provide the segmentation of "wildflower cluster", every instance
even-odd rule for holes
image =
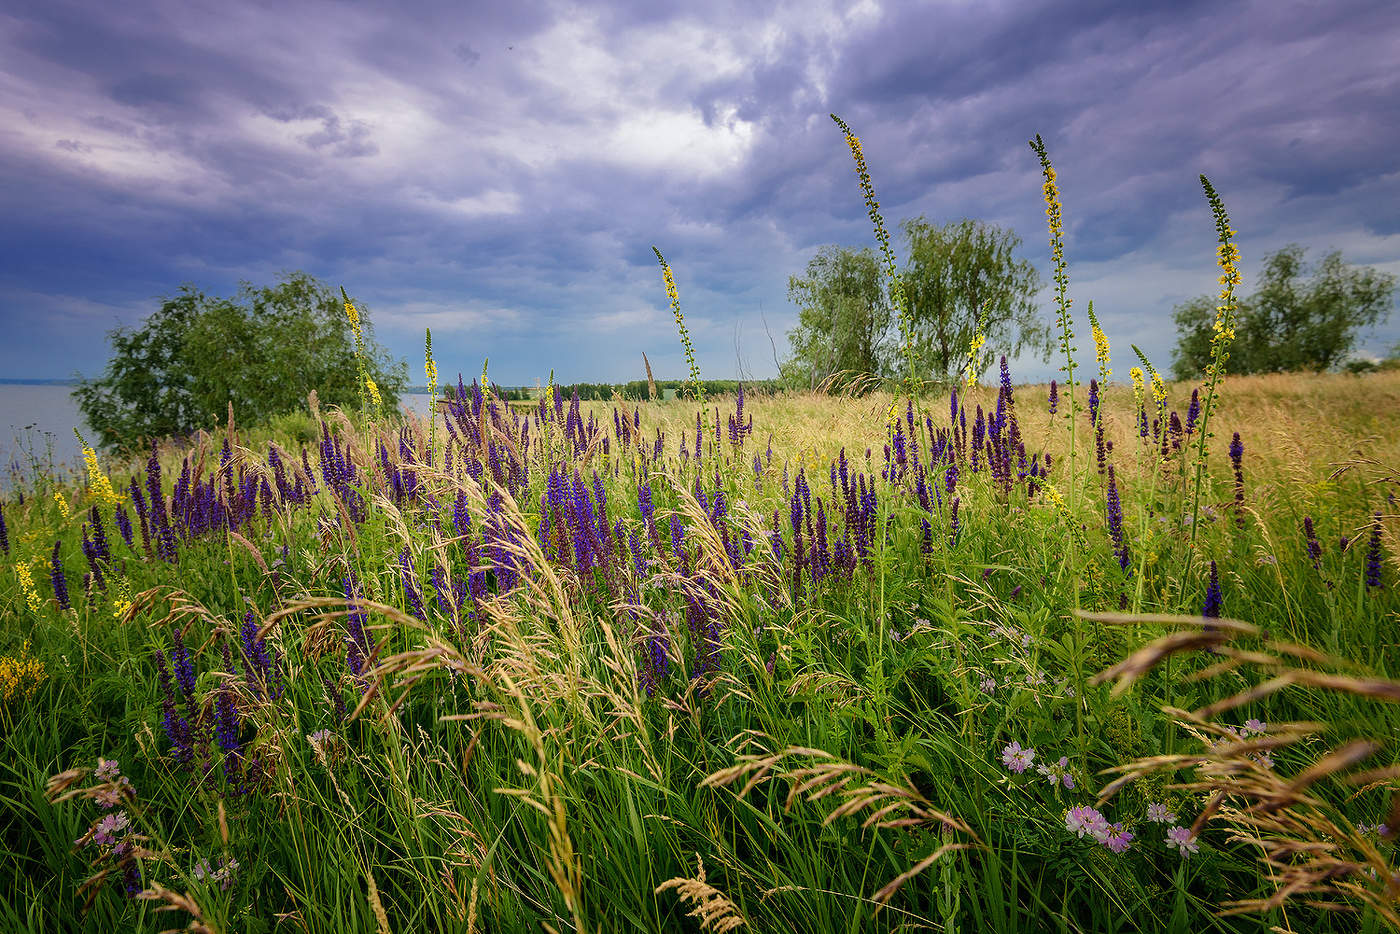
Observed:
[[[1120,855],[1128,850],[1135,835],[1126,829],[1121,821],[1110,824],[1100,811],[1090,806],[1082,806],[1067,810],[1065,818],[1066,829],[1081,838],[1088,835],[1114,853]]]

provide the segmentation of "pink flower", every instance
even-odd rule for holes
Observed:
[[[1066,826],[1068,830],[1082,838],[1086,835],[1090,835],[1100,842],[1107,842],[1112,831],[1101,813],[1091,806],[1081,806],[1068,811],[1066,815]]]
[[[1177,819],[1177,815],[1167,809],[1166,805],[1159,803],[1153,803],[1148,805],[1147,812],[1147,819],[1152,822],[1157,823],[1169,823],[1174,824]]]
[[[1006,767],[1017,774],[1021,774],[1029,767],[1035,756],[1035,750],[1031,748],[1023,749],[1018,742],[1012,742],[1003,749],[1002,760]]]
[[[1166,842],[1168,846],[1176,846],[1183,857],[1187,856],[1191,853],[1197,853],[1199,849],[1196,838],[1187,827],[1173,826],[1168,830]]]
[[[1131,842],[1134,838],[1134,834],[1123,829],[1123,822],[1115,822],[1112,826],[1108,837],[1103,841],[1106,847],[1113,852],[1120,855],[1128,849]]]
[[[1066,789],[1074,789],[1074,781],[1068,769],[1068,757],[1061,757],[1057,765],[1037,765],[1037,770],[1041,775],[1046,777],[1052,786],[1062,783]]]
[[[114,780],[120,773],[118,760],[109,760],[99,757],[98,764],[93,774],[96,779],[101,782],[106,782]]]
[[[1256,735],[1266,733],[1267,725],[1256,718],[1251,718],[1245,722],[1243,729],[1246,735],[1252,734]]]
[[[115,843],[119,834],[129,827],[129,819],[123,810],[103,816],[94,826],[93,840],[99,844],[110,844]]]

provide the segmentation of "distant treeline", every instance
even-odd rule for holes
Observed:
[[[570,400],[576,391],[580,401],[610,401],[616,392],[627,401],[647,401],[651,395],[647,380],[635,380],[623,384],[600,383],[560,384],[556,386],[565,400]],[[780,381],[775,379],[762,380],[706,380],[701,383],[702,394],[706,397],[737,393],[741,381],[746,394],[773,394],[781,390]],[[532,400],[540,397],[545,389],[534,387],[508,387],[492,383],[492,390],[504,401]],[[687,380],[655,380],[657,396],[668,399],[686,395]],[[455,393],[455,387],[448,386],[443,391]]]

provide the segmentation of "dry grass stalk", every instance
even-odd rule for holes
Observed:
[[[156,907],[156,911],[184,911],[192,917],[185,927],[168,929],[160,934],[175,934],[180,931],[193,932],[197,934],[218,934],[217,930],[204,920],[202,909],[189,894],[182,894],[166,888],[157,882],[152,882],[149,887],[137,894],[134,898],[150,901],[162,901],[166,903]]]
[[[703,860],[697,852],[698,873],[696,878],[677,877],[664,882],[655,889],[656,895],[674,888],[681,899],[694,905],[687,915],[698,919],[702,931],[721,934],[746,926],[747,922],[725,895],[706,881]]]
[[[1314,759],[1292,777],[1276,774],[1270,751],[1295,747],[1306,738],[1328,728],[1320,723],[1274,724],[1267,735],[1242,741],[1234,730],[1209,722],[1210,718],[1296,684],[1392,702],[1400,701],[1400,683],[1372,677],[1337,674],[1290,666],[1273,655],[1225,650],[1233,655],[1230,666],[1211,666],[1215,674],[1249,663],[1274,672],[1273,678],[1193,712],[1162,708],[1205,745],[1205,753],[1150,757],[1105,771],[1123,773],[1099,792],[1100,806],[1127,783],[1159,770],[1193,768],[1196,779],[1167,787],[1209,794],[1209,801],[1190,829],[1194,835],[1212,818],[1229,828],[1229,840],[1257,846],[1276,890],[1267,898],[1237,900],[1222,905],[1221,915],[1272,911],[1297,897],[1318,910],[1355,911],[1359,903],[1372,907],[1387,923],[1400,929],[1400,879],[1374,844],[1310,789],[1327,778],[1346,785],[1382,786],[1400,775],[1400,765],[1346,773],[1381,748],[1383,743],[1358,737]],[[1124,688],[1171,654],[1199,647],[1198,634],[1186,631],[1159,639],[1093,678],[1093,684],[1119,677],[1118,688]],[[1355,667],[1304,646],[1272,642],[1267,647],[1278,654],[1335,667]],[[1394,793],[1386,827],[1400,827],[1400,792]],[[1255,627],[1227,626],[1209,635],[1227,638],[1227,632],[1248,632]],[[1179,620],[1198,627],[1208,624],[1198,617]],[[1116,614],[1112,622],[1135,621]],[[1144,621],[1174,621],[1168,619],[1139,617]]]
[[[753,789],[779,775],[787,779],[790,786],[783,807],[788,811],[800,798],[812,803],[837,794],[844,799],[822,820],[822,827],[844,817],[866,812],[861,828],[898,829],[939,825],[945,833],[954,832],[970,837],[973,842],[947,843],[881,888],[872,899],[881,908],[905,884],[950,851],[985,846],[967,824],[937,809],[916,789],[884,780],[871,770],[839,759],[824,750],[791,746],[776,754],[763,750],[764,735],[746,730],[738,748],[757,747],[759,752],[740,754],[736,765],[713,773],[701,781],[701,787],[725,787],[743,778],[746,782],[736,795],[743,798]],[[780,768],[787,760],[797,756],[823,760],[817,764],[789,769]]]

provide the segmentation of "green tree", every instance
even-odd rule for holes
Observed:
[[[936,228],[921,217],[902,222],[908,260],[902,278],[909,298],[915,347],[922,377],[946,382],[955,379],[965,362],[985,304],[984,350],[975,364],[979,376],[1001,352],[1013,357],[1028,349],[1046,361],[1055,346],[1049,325],[1041,319],[1032,298],[1042,286],[1037,271],[1027,260],[1013,260],[1012,253],[1022,242],[1014,233],[968,219]]]
[[[1309,370],[1322,372],[1340,367],[1355,346],[1361,329],[1379,324],[1390,314],[1396,278],[1369,268],[1356,269],[1343,264],[1339,250],[1326,256],[1305,289],[1296,284],[1302,268],[1303,248],[1292,243],[1266,259],[1256,294],[1238,301],[1235,341],[1231,344],[1229,371],[1240,374]],[[1174,307],[1173,316],[1179,336],[1172,367],[1174,378],[1188,379],[1202,371],[1209,360],[1216,300],[1206,295]]]
[[[303,406],[313,388],[324,405],[359,406],[360,396],[353,342],[339,293],[306,273],[286,273],[275,286],[258,288],[243,282],[235,298],[209,297],[192,285],[185,285],[137,328],[117,328],[108,334],[114,352],[101,377],[81,381],[73,394],[85,419],[107,449],[133,451],[153,438],[182,435],[223,422],[231,402],[238,421],[254,425]],[[367,373],[376,383],[387,409],[395,409],[407,380],[406,363],[393,361],[374,339],[366,308],[356,301],[365,335]]]
[[[789,277],[789,298],[800,308],[798,326],[788,334],[793,354],[779,366],[785,384],[814,388],[835,374],[845,372],[851,376],[870,374],[886,377],[890,371],[889,349],[886,335],[891,319],[891,308],[883,287],[880,263],[872,251],[832,246],[823,247],[808,263],[805,277]]]

